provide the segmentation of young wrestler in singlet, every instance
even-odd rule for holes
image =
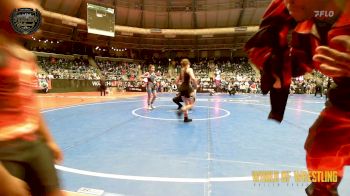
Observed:
[[[147,109],[149,109],[150,110],[155,108],[153,105],[154,102],[156,98],[156,80],[155,82],[157,75],[156,77],[155,70],[155,66],[151,64],[150,66],[149,64],[149,72],[146,72],[143,76],[143,78],[147,78],[146,90],[148,94],[148,99],[147,101],[148,105]]]
[[[192,81],[193,86],[197,87],[197,82],[193,72],[193,68],[190,68],[190,63],[188,59],[183,59],[181,62],[181,66],[182,66],[180,74],[178,78],[177,79],[177,84],[179,84],[179,92],[183,101],[186,105],[182,107],[180,111],[183,112],[184,116],[184,122],[190,122],[193,120],[188,118],[188,110],[192,108],[193,106],[193,102],[194,102],[191,96],[194,96],[195,90],[192,88],[191,83]]]

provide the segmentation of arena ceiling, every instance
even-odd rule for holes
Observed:
[[[258,25],[264,12],[271,0],[87,0],[41,0],[41,5],[45,10],[70,16],[86,20],[86,15],[87,3],[93,3],[99,5],[114,8],[116,13],[116,25],[144,28],[175,29],[194,29],[249,26],[254,26]],[[128,35],[124,35],[117,32],[114,38],[89,34],[87,34],[86,26],[71,26],[67,24],[62,24],[62,21],[50,18],[45,18],[41,29],[45,38],[68,40],[87,43],[93,45],[121,45],[128,48],[160,49],[164,50],[173,49],[197,49],[201,50],[212,49],[231,49],[234,51],[240,51],[245,42],[246,42],[252,34],[241,32],[243,33],[200,36],[178,36],[170,38],[159,35],[144,35],[138,34]]]

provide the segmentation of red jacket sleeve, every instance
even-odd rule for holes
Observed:
[[[286,50],[288,46],[287,37],[289,28],[294,25],[293,20],[289,14],[282,0],[274,0],[269,6],[263,17],[260,27],[259,31],[247,42],[244,48],[252,62],[260,69],[263,69],[265,63],[272,54],[273,50],[278,51],[282,49]]]

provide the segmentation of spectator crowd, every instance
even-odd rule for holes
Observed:
[[[157,88],[159,92],[170,92],[177,91],[177,87],[175,84],[175,77],[180,71],[181,67],[176,59],[172,62],[168,62],[164,60],[152,59],[153,62],[142,63],[113,61],[114,60],[96,60],[96,66],[90,65],[88,60],[83,58],[38,57],[38,64],[41,69],[38,74],[38,78],[57,79],[88,80],[100,80],[102,76],[106,81],[116,81],[116,87],[121,90],[131,87],[144,87],[146,81],[141,79],[141,75],[146,72],[149,63],[154,64],[156,68],[157,82]],[[247,58],[231,58],[209,59],[205,59],[192,60],[192,67],[199,82],[198,90],[203,91],[228,92],[233,90],[236,93],[260,93],[260,73],[254,69],[252,65],[248,62]],[[314,72],[303,77],[294,78],[291,85],[291,94],[312,94],[316,92],[317,86],[322,86],[322,94],[331,85],[332,81],[318,72]]]

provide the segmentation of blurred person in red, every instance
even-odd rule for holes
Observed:
[[[36,58],[34,54],[23,47],[20,40],[29,38],[28,35],[22,35],[14,31],[10,23],[10,16],[14,9],[21,8],[26,8],[41,9],[38,1],[30,0],[1,0],[0,5],[1,9],[0,16],[0,123],[0,196],[23,196],[27,195],[38,196],[56,196],[61,195],[57,173],[54,167],[54,161],[58,162],[62,161],[63,156],[61,151],[51,135],[40,112],[35,93],[35,89],[37,81],[35,76],[37,72]]]
[[[321,113],[319,117],[311,127],[305,145],[307,166],[309,171],[337,171],[337,182],[313,182],[305,189],[308,196],[338,196],[337,188],[343,176],[344,166],[350,165],[350,2],[346,0],[273,0],[264,16],[259,30],[247,43],[245,48],[252,62],[262,71],[261,86],[263,94],[270,92],[271,111],[268,117],[281,123],[287,101],[292,77],[297,77],[315,69],[334,79],[336,86],[329,91],[325,109]],[[288,40],[288,33],[292,31],[291,40]]]

